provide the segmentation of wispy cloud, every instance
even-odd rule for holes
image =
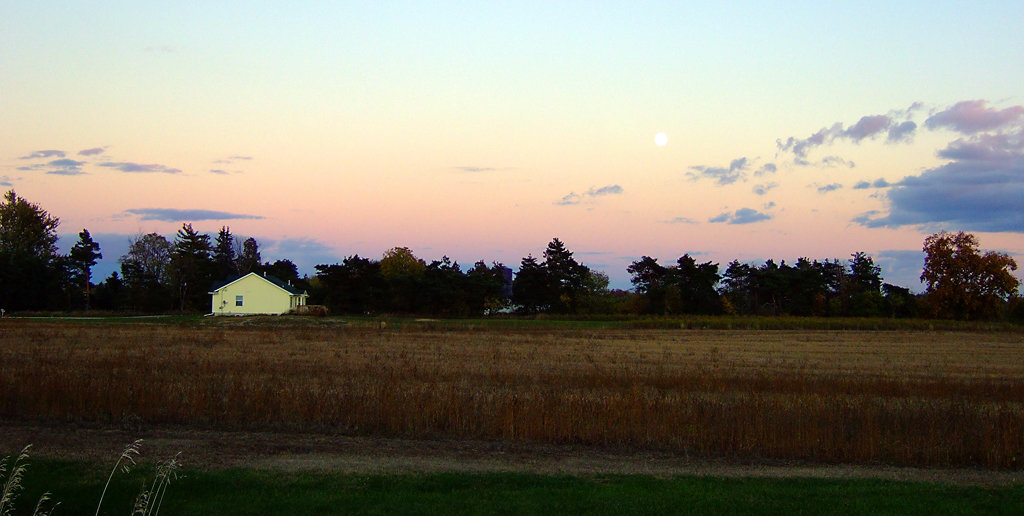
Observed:
[[[126,213],[140,216],[140,220],[151,220],[171,222],[190,222],[206,220],[230,220],[243,219],[252,220],[265,218],[257,215],[239,214],[219,211],[198,209],[141,208],[137,209],[127,209]]]
[[[857,165],[853,162],[837,156],[826,156],[820,161],[820,165],[832,168],[838,167],[853,168]]]
[[[24,171],[45,171],[46,174],[72,176],[85,174],[81,167],[87,162],[64,158],[52,160],[45,163],[40,163],[17,167],[17,170]]]
[[[746,172],[748,171],[750,163],[746,157],[741,157],[731,161],[728,167],[692,166],[686,174],[693,182],[703,178],[713,179],[719,185],[728,185],[740,180],[746,180]]]
[[[610,185],[598,188],[593,188],[593,187],[586,192],[586,195],[594,197],[595,196],[618,195],[623,193],[623,188],[619,185]]]
[[[913,136],[918,126],[914,121],[906,121],[901,123],[895,124],[890,127],[888,132],[887,141],[892,142],[908,143],[913,140]]]
[[[891,143],[906,142],[910,141],[917,126],[914,122],[904,119],[908,118],[922,106],[916,102],[904,110],[895,110],[883,115],[869,115],[861,117],[857,122],[847,128],[840,122],[836,122],[832,126],[823,128],[805,138],[790,137],[777,140],[776,145],[779,150],[785,152],[791,152],[797,157],[800,164],[808,164],[806,159],[810,150],[843,139],[858,143],[866,139],[872,139],[883,134],[887,135],[886,142]]]
[[[571,192],[554,203],[557,205],[574,205],[579,204],[588,199],[605,196],[622,194],[624,190],[621,186],[617,185],[608,185],[600,188],[592,187],[582,194]]]
[[[554,203],[557,205],[574,205],[578,204],[584,200],[582,196],[574,192],[570,192],[570,193],[564,196]]]
[[[500,169],[492,167],[468,166],[456,166],[458,167],[453,167],[454,169],[462,172],[473,173],[479,173],[492,172]]]
[[[62,158],[66,156],[65,152],[58,150],[39,150],[41,151],[36,151],[28,155],[18,158],[22,160],[35,159],[42,159],[56,157]]]
[[[857,123],[843,131],[842,135],[857,143],[866,138],[870,138],[888,130],[893,124],[892,118],[886,115],[863,116]]]
[[[234,163],[238,161],[250,161],[254,159],[252,156],[237,155],[233,155],[225,158],[219,159],[213,161],[214,164],[230,164]]]
[[[770,220],[772,216],[751,208],[741,208],[732,213],[726,212],[711,218],[707,222],[716,223],[725,223],[735,225],[747,224]]]
[[[98,155],[104,153],[106,149],[102,147],[97,147],[95,148],[85,149],[78,152],[78,155],[83,156],[93,156]]]
[[[668,220],[664,223],[671,224],[697,224],[697,221],[687,217],[677,217]]]
[[[112,168],[127,173],[155,173],[178,174],[182,172],[180,169],[173,168],[160,164],[142,164],[130,162],[105,162],[97,164],[102,167]]]
[[[964,134],[972,134],[999,129],[1009,125],[1019,123],[1024,117],[1024,106],[1018,105],[1002,109],[988,108],[986,100],[972,100],[958,102],[952,106],[929,117],[925,122],[925,126],[930,129],[949,128]]]
[[[763,196],[769,191],[779,186],[777,182],[768,182],[770,183],[755,185],[753,189],[753,193],[757,195]]]
[[[240,155],[232,155],[225,158],[214,160],[212,163],[216,165],[230,165],[235,164],[240,161],[250,161],[254,159],[252,156]],[[233,169],[235,170],[229,170],[225,167],[218,167],[209,169],[210,174],[222,175],[243,174],[244,170]]]
[[[86,173],[81,168],[86,162],[66,159],[52,160],[45,166],[49,169],[46,174],[61,175],[81,175]]]
[[[844,187],[838,183],[831,183],[833,184],[821,185],[815,185],[818,192],[823,194],[838,190]]]
[[[8,176],[0,176],[0,186],[5,186],[9,187],[13,186],[13,185],[12,181],[15,179]]]
[[[873,182],[870,182],[865,180],[857,182],[852,188],[856,190],[872,188],[887,188],[892,186],[888,181],[883,178],[879,178]]]

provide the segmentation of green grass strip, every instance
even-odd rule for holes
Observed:
[[[563,514],[769,514],[1024,514],[1024,483],[997,487],[964,486],[873,480],[775,479],[692,477],[655,478],[641,475],[558,476],[509,473],[476,474],[448,473],[393,475],[351,475],[241,470],[215,471],[184,470],[168,491],[160,513],[167,515],[210,514]],[[60,505],[54,514],[93,514],[106,474],[99,465],[47,460],[33,460],[25,478],[25,489],[18,501],[16,514],[30,514],[39,496],[46,490]],[[152,468],[141,467],[115,477],[104,500],[103,514],[129,514],[136,495],[154,477]]]

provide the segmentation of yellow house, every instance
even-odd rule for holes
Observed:
[[[277,278],[264,274],[251,273],[214,287],[209,293],[212,297],[212,314],[221,315],[283,314],[292,311],[298,311],[301,307],[306,305],[307,293]]]

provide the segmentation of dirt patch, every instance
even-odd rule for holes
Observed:
[[[145,439],[142,450],[143,461],[160,460],[180,452],[184,466],[205,469],[249,468],[298,472],[302,471],[365,474],[423,473],[448,471],[471,472],[514,472],[579,475],[614,474],[641,474],[662,477],[685,475],[733,477],[788,478],[798,477],[838,479],[871,478],[904,481],[982,485],[1004,485],[1024,482],[1024,472],[971,469],[931,469],[879,466],[758,463],[738,463],[681,456],[665,452],[582,446],[488,441],[399,439],[299,433],[241,432],[163,428],[138,432],[111,428],[65,427],[0,423],[0,452],[13,453],[32,443],[32,456],[38,458],[57,458],[113,463],[125,445],[140,437]]]

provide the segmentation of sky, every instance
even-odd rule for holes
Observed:
[[[685,253],[714,263],[841,259],[864,251],[882,267],[883,280],[919,291],[925,236],[943,230],[973,232],[984,249],[1005,252],[1024,265],[1024,13],[1023,2],[701,2],[307,2],[69,2],[0,0],[0,190],[12,190],[58,217],[65,252],[87,228],[105,254],[93,277],[107,277],[134,237],[155,231],[171,238],[185,221],[210,234],[227,225],[235,236],[257,238],[264,260],[291,259],[304,275],[354,254],[378,259],[390,247],[405,246],[428,262],[446,255],[464,264],[498,261],[517,269],[522,257],[541,254],[553,237],[562,240],[579,261],[610,276],[612,288],[630,288],[628,265],[646,254],[669,266]]]

